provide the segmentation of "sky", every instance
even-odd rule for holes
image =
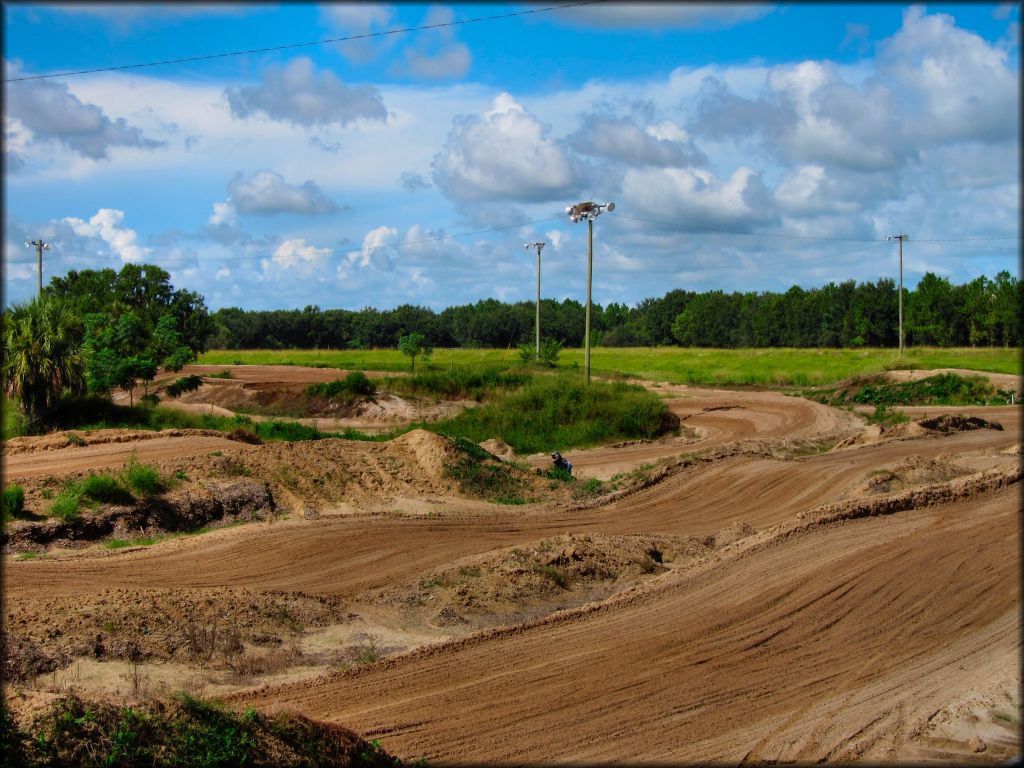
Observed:
[[[931,4],[732,4],[574,2],[557,3],[351,4],[258,3],[76,4],[4,3],[4,304],[30,300],[37,292],[37,258],[25,240],[45,240],[43,281],[76,270],[154,263],[169,271],[174,286],[201,292],[210,308],[277,309],[424,306],[438,310],[483,299],[534,300],[539,241],[543,298],[585,300],[589,224],[571,222],[564,209],[578,202],[616,203],[593,222],[593,301],[633,305],[675,289],[776,292],[842,282],[899,278],[898,234],[904,234],[904,285],[911,288],[929,271],[958,284],[1020,268],[1020,4],[1013,3]]]

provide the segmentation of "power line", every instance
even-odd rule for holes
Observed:
[[[322,45],[333,43],[366,39],[455,26],[510,18],[607,2],[607,0],[579,0],[581,1],[561,5],[530,9],[483,17],[409,27],[322,40],[219,53],[140,63],[30,76],[8,79],[2,82],[11,83],[33,80],[89,74],[200,61]]]

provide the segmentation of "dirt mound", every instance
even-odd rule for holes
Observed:
[[[218,668],[233,668],[238,671],[273,649],[291,650],[289,662],[297,663],[298,650],[284,647],[307,629],[342,624],[354,617],[339,598],[298,593],[256,592],[245,589],[218,588],[202,590],[156,590],[116,589],[88,597],[66,596],[42,599],[7,597],[3,667],[5,681],[22,681],[66,666],[75,658],[198,662]]]
[[[948,461],[940,459],[923,457],[911,457],[893,466],[872,471],[868,481],[861,490],[868,494],[890,493],[914,486],[935,484],[971,474],[970,470]]]
[[[504,460],[509,460],[515,457],[515,453],[513,448],[499,438],[493,438],[478,444],[481,448],[498,457]]]
[[[932,434],[951,434],[981,429],[1003,430],[1003,426],[997,422],[989,421],[980,417],[955,414],[944,414],[936,417],[921,419],[888,427],[881,425],[870,425],[866,430],[839,443],[836,447],[841,448],[887,440],[914,438]]]
[[[459,452],[448,438],[422,429],[416,429],[397,437],[385,444],[388,455],[412,460],[421,470],[425,478],[435,482],[445,481],[445,466],[457,457]]]
[[[893,370],[886,372],[885,376],[890,380],[897,382],[916,381],[941,374],[954,374],[965,377],[972,377],[979,376],[988,380],[992,386],[1002,390],[1013,391],[1019,396],[1021,389],[1021,377],[1008,374],[1003,374],[964,369],[950,368],[940,368],[928,370]]]
[[[539,541],[531,546],[514,547],[467,559],[450,568],[428,574],[415,583],[371,595],[370,599],[377,604],[403,607],[426,615],[435,626],[452,626],[471,621],[475,624],[502,624],[601,599],[640,581],[667,571],[669,565],[705,555],[710,549],[722,545],[713,538],[705,541],[662,536],[580,534],[565,535]]]

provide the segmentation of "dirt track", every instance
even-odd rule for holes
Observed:
[[[432,762],[728,762],[776,760],[1004,760],[1020,752],[1019,407],[962,409],[1002,423],[1005,428],[882,441],[794,459],[778,452],[778,442],[834,441],[858,429],[850,413],[775,394],[676,388],[672,407],[699,436],[575,452],[570,457],[585,477],[605,477],[684,452],[704,451],[704,460],[665,465],[661,481],[607,504],[507,507],[450,500],[428,515],[359,514],[256,524],[122,554],[7,563],[5,592],[15,602],[43,595],[88,602],[116,590],[240,588],[343,598],[355,611],[369,610],[368,593],[409,583],[466,558],[567,534],[642,534],[700,538],[742,529],[706,558],[669,563],[665,573],[601,602],[509,628],[492,630],[334,674],[240,693],[233,700],[271,708],[293,708],[379,738],[391,753]],[[874,473],[910,460],[929,467],[960,461],[962,476],[881,496],[866,489]],[[69,460],[99,445],[8,458],[8,471],[30,472],[34,461]],[[137,450],[202,452],[212,448],[159,438],[138,443]],[[911,500],[893,514],[838,514],[837,509],[879,510],[881,498]],[[996,711],[1011,713],[1018,725],[1000,727]],[[967,739],[982,736],[988,745],[975,754]],[[116,461],[99,450],[87,460]]]

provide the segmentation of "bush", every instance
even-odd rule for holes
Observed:
[[[499,436],[519,454],[546,452],[622,439],[650,439],[679,427],[679,421],[660,398],[638,386],[621,383],[609,384],[594,381],[588,386],[575,376],[540,376],[518,391],[509,393],[481,407],[467,410],[455,417],[427,426],[433,431],[453,437],[460,436],[475,443]]]
[[[357,396],[372,397],[376,392],[376,386],[362,371],[352,371],[344,380],[340,379],[331,382],[310,384],[305,390],[306,394],[313,397],[342,398],[350,402]]]
[[[80,495],[100,503],[123,504],[130,504],[134,502],[134,496],[122,483],[119,479],[107,474],[94,474],[88,476],[78,484]]]
[[[150,466],[136,463],[133,459],[125,468],[123,474],[124,479],[130,489],[144,496],[152,496],[167,490],[167,485],[160,477],[156,469]]]
[[[19,485],[10,485],[3,489],[2,496],[2,515],[4,520],[19,517],[22,513],[24,509],[24,489]]]

